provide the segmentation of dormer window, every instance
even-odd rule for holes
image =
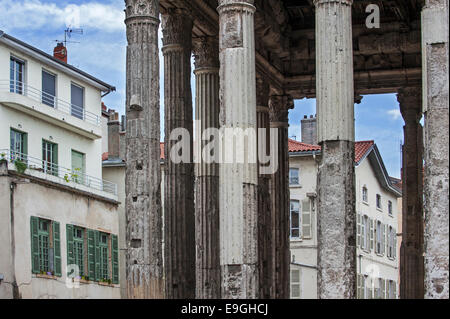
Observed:
[[[378,194],[376,196],[376,205],[377,209],[381,209],[380,210],[382,209],[381,196],[382,195]]]
[[[368,202],[368,190],[366,186],[363,186],[362,191],[362,201],[366,203]]]

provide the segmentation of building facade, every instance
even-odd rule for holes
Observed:
[[[118,254],[118,209],[117,185],[103,179],[101,161],[102,144],[101,113],[101,96],[112,91],[114,87],[68,64],[66,48],[59,43],[52,56],[0,31],[0,204],[2,208],[0,215],[1,224],[5,226],[0,232],[1,241],[4,245],[0,252],[0,298],[120,298]]]

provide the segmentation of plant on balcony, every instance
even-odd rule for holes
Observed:
[[[1,153],[0,156],[0,163],[2,163],[7,162],[6,155],[5,153]]]
[[[70,182],[69,175],[66,173],[63,178],[68,184]]]
[[[14,162],[15,167],[17,171],[19,174],[23,174],[27,168],[27,164],[18,159],[17,158]]]

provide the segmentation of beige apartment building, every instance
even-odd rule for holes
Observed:
[[[380,154],[374,141],[360,141],[355,144],[356,207],[357,225],[357,297],[362,299],[379,298],[398,299],[399,267],[399,259],[397,234],[398,222],[401,212],[398,206],[401,198],[401,190],[394,184],[395,180],[389,177],[385,168]],[[317,227],[316,204],[317,191],[316,187],[318,158],[321,154],[321,147],[316,145],[315,124],[316,119],[312,117],[302,120],[302,142],[289,139],[290,187],[290,194],[291,282],[291,298],[313,299],[317,298]]]
[[[3,227],[0,233],[0,298],[120,298],[118,249],[119,233],[117,184],[103,179],[101,156],[102,152],[101,97],[116,88],[74,67],[67,63],[67,50],[60,42],[51,55],[0,31],[0,208],[0,223]]]

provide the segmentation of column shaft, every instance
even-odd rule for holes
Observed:
[[[258,173],[256,159],[257,142],[256,137],[256,102],[255,67],[254,12],[253,0],[219,0],[220,50],[220,121],[222,137],[222,156],[220,167],[220,228],[222,288],[222,298],[257,298],[259,294],[258,263],[258,222],[257,193]],[[232,138],[235,132],[237,139]],[[243,143],[246,138],[249,143]],[[236,159],[229,157],[235,155]]]
[[[127,0],[126,5],[127,46],[126,85],[126,113],[127,119],[126,146],[126,175],[125,179],[126,187],[126,262],[127,292],[128,298],[164,298],[162,247],[161,195],[160,148],[159,60],[158,39],[159,13],[159,0],[147,1],[144,6],[139,6],[135,1]]]
[[[322,147],[322,155],[318,175],[318,298],[354,298],[356,293],[356,229],[354,163],[354,99],[353,76],[352,21],[351,16],[352,0],[314,0],[316,11],[316,56],[318,140]]]
[[[190,82],[191,76],[191,57],[192,41],[191,34],[193,25],[192,20],[184,11],[169,11],[163,18],[164,91],[165,107],[165,170],[164,205],[164,261],[166,286],[166,298],[195,298],[195,223],[194,200],[194,167],[192,162],[193,154],[193,120],[191,90]],[[178,143],[183,143],[181,152],[171,152]],[[185,132],[187,136],[182,136],[180,142],[178,141],[179,135],[180,129]],[[181,162],[175,158],[176,154],[186,157]]]
[[[402,115],[405,122],[404,131],[403,161],[402,176],[402,243],[400,257],[400,295],[402,299],[418,299],[423,298],[424,292],[423,288],[424,278],[423,249],[423,175],[422,171],[423,167],[423,155],[422,128],[420,121],[422,116],[421,111],[422,98],[421,100],[420,88],[402,88],[398,94],[398,98]]]
[[[194,45],[196,86],[196,134],[195,139],[199,146],[197,150],[195,206],[196,224],[196,299],[217,299],[221,297],[219,211],[219,163],[211,162],[203,157],[203,153],[214,156],[214,154],[206,153],[210,146],[214,146],[214,152],[219,152],[217,136],[210,136],[205,130],[219,128],[219,113],[220,109],[219,98],[219,55],[218,42],[215,37],[204,37],[196,41]]]
[[[294,107],[292,97],[285,95],[280,96],[271,96],[269,102],[270,113],[269,114],[271,128],[276,128],[278,131],[278,140],[276,144],[278,156],[278,169],[275,173],[271,175],[270,184],[271,211],[270,228],[271,235],[270,254],[270,260],[272,264],[270,268],[271,272],[270,297],[276,299],[286,299],[290,297],[290,246],[289,227],[290,223],[289,212],[290,199],[289,182],[289,161],[288,138],[288,110]]]
[[[427,0],[422,13],[422,43],[424,99],[424,112],[425,116],[424,143],[425,172],[424,187],[425,203],[424,207],[425,213],[424,257],[425,261],[425,298],[434,298],[449,299],[449,293],[449,77],[449,34],[448,30],[449,8],[449,0]]]

